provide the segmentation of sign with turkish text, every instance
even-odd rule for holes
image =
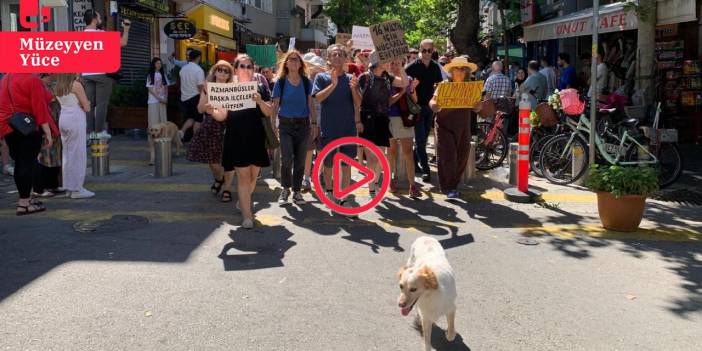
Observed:
[[[73,0],[73,11],[72,9],[73,17],[73,27],[72,27],[74,31],[83,31],[86,25],[84,21],[84,17],[83,16],[86,10],[92,9],[92,0]]]
[[[484,83],[483,81],[473,81],[469,82],[444,82],[439,84],[437,89],[437,104],[442,108],[472,108],[480,101]]]
[[[164,33],[170,38],[176,40],[191,39],[196,33],[196,28],[194,24],[186,20],[177,20],[179,19],[168,22],[164,27]]]
[[[400,21],[394,20],[375,25],[373,25],[369,28],[372,40],[381,62],[388,62],[398,58],[400,59],[405,57],[409,52],[408,45],[404,38],[404,33]]]
[[[352,26],[352,31],[353,49],[367,49],[372,50],[375,48],[373,44],[372,38],[368,27],[356,26]]]
[[[253,94],[257,92],[257,83],[255,82],[237,83],[217,83],[207,82],[207,94],[209,103],[216,107],[234,111],[256,107],[256,103],[253,99]]]

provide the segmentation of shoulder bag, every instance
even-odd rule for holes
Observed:
[[[23,112],[16,112],[14,106],[10,91],[10,78],[11,74],[8,74],[5,78],[7,81],[6,85],[6,89],[10,102],[12,113],[9,124],[13,130],[18,132],[25,136],[26,136],[36,131],[36,122],[34,117],[31,113]]]

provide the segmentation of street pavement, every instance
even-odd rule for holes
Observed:
[[[16,196],[11,178],[0,175],[0,350],[421,350],[421,338],[413,327],[415,313],[403,318],[397,305],[399,291],[395,274],[406,261],[412,241],[423,235],[435,236],[445,248],[456,273],[458,292],[456,326],[459,336],[452,344],[445,341],[443,319],[435,329],[432,345],[438,350],[698,350],[702,326],[702,217],[699,204],[649,200],[642,229],[634,233],[615,233],[600,229],[595,196],[579,187],[559,187],[534,179],[531,186],[545,192],[543,204],[515,204],[502,200],[505,171],[481,173],[464,188],[461,201],[449,201],[432,186],[423,185],[424,199],[412,200],[405,195],[388,195],[378,207],[353,219],[331,213],[311,194],[306,194],[309,205],[280,208],[276,202],[279,186],[266,169],[254,196],[257,225],[253,231],[239,228],[241,217],[232,204],[219,203],[208,191],[212,180],[207,167],[177,158],[172,178],[154,178],[144,141],[121,136],[112,141],[110,177],[88,177],[86,188],[97,193],[95,198],[83,200],[56,198],[46,200],[47,212],[22,218],[14,215]],[[686,173],[677,188],[700,193],[698,172]],[[364,202],[368,192],[359,192],[358,201]]]

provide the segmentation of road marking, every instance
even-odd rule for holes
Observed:
[[[561,238],[571,239],[583,235],[596,238],[607,239],[645,240],[650,241],[668,241],[687,242],[691,241],[698,242],[702,241],[702,229],[675,227],[670,227],[640,228],[636,231],[627,233],[623,232],[617,232],[608,230],[598,225],[552,225],[550,226],[545,226],[525,228],[521,234],[525,236],[541,236],[548,235]]]

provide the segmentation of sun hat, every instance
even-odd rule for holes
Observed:
[[[468,61],[468,59],[464,56],[454,57],[450,62],[443,66],[445,70],[445,71],[450,73],[451,70],[455,68],[464,67],[468,68],[471,72],[475,72],[478,68],[476,64]]]
[[[215,73],[216,68],[220,66],[224,66],[229,69],[231,74],[233,74],[235,70],[232,64],[225,60],[218,60],[211,68],[211,72]]]

